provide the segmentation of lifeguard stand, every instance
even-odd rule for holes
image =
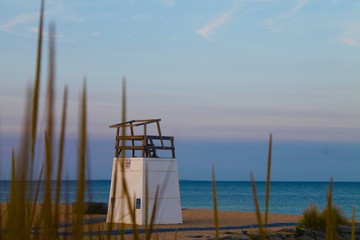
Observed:
[[[153,211],[155,215],[154,224],[175,224],[182,223],[182,218],[177,167],[175,156],[174,136],[162,136],[160,126],[161,119],[149,119],[147,120],[134,120],[121,123],[110,126],[110,128],[116,128],[115,149],[115,156],[113,160],[113,165],[107,218],[107,222],[132,224],[135,220],[135,224],[142,225],[149,224]],[[147,135],[150,130],[156,134],[151,135]],[[132,211],[135,215],[135,219],[132,216]]]

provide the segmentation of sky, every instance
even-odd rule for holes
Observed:
[[[249,155],[238,153],[240,159],[222,162],[207,154],[213,151],[213,143],[221,144],[223,151],[219,155],[228,157],[225,152],[232,152],[228,143],[234,144],[246,152],[247,143],[253,143],[254,153],[267,152],[267,141],[270,131],[285,154],[277,154],[279,162],[286,162],[295,155],[296,146],[313,146],[304,150],[306,156],[301,160],[306,167],[319,164],[318,156],[309,149],[317,145],[318,153],[336,146],[342,149],[336,156],[349,155],[349,164],[338,158],[333,165],[321,162],[325,170],[320,176],[308,175],[304,180],[327,180],[339,167],[347,166],[338,177],[343,180],[360,180],[359,170],[360,116],[358,105],[360,98],[360,2],[355,0],[331,0],[327,1],[299,0],[166,0],[142,1],[138,0],[118,1],[113,0],[95,1],[47,0],[45,4],[45,23],[41,91],[44,99],[46,90],[48,29],[50,23],[54,23],[56,28],[56,70],[57,108],[59,113],[64,85],[69,86],[69,107],[67,135],[71,143],[77,135],[79,99],[84,78],[86,79],[88,94],[88,123],[89,141],[97,144],[90,150],[95,167],[106,161],[105,170],[94,169],[96,178],[106,178],[110,173],[114,130],[107,127],[120,121],[122,79],[126,78],[127,106],[127,119],[161,118],[163,134],[178,138],[177,155],[185,159],[178,159],[180,178],[193,179],[209,179],[212,161],[219,167],[219,179],[248,179],[247,171],[260,169],[254,160],[239,177],[234,173],[231,178],[227,173],[234,163],[244,166],[241,159],[248,159]],[[25,108],[27,88],[32,84],[35,74],[36,50],[40,1],[4,0],[0,2],[0,137],[3,144],[2,157],[7,160],[13,144],[20,134]],[[279,173],[274,176],[281,180],[296,180],[307,174],[305,168],[296,175],[288,174],[286,179],[278,167]],[[198,168],[208,172],[200,175],[186,168],[191,161],[203,162]],[[39,121],[44,125],[45,121],[44,106]],[[101,154],[110,160],[100,160]],[[266,159],[261,153],[256,159]],[[285,146],[292,143],[292,147]]]

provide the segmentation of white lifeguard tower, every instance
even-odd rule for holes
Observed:
[[[177,224],[182,223],[182,218],[177,167],[175,156],[174,136],[162,136],[160,126],[161,119],[149,119],[147,120],[133,120],[109,126],[117,129],[115,143],[115,156],[113,160],[113,165],[107,217],[107,222],[143,225],[150,223],[153,214],[153,224]],[[152,126],[157,134],[151,135],[147,135]]]

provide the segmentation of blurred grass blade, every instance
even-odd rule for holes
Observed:
[[[265,224],[269,223],[268,222],[268,216],[269,202],[270,196],[271,174],[271,169],[272,151],[272,133],[270,133],[269,142],[268,158],[267,169],[267,173],[266,190],[265,208]]]
[[[256,216],[259,230],[260,234],[260,238],[261,240],[265,240],[266,238],[265,231],[264,231],[259,206],[257,194],[256,185],[253,174],[254,173],[250,172],[251,184],[252,186],[253,196],[256,212]]]
[[[76,239],[82,239],[83,235],[84,206],[85,184],[86,153],[87,141],[86,129],[87,119],[86,97],[87,93],[86,88],[86,81],[84,78],[80,110],[81,112],[80,117],[79,147],[78,170],[78,174],[77,178],[78,182],[77,191],[76,212],[75,217],[75,222],[73,225],[73,237]]]
[[[125,177],[125,161],[123,161],[121,165],[121,172],[122,180],[121,178],[123,199],[124,196],[127,200],[128,211],[131,213],[133,232],[133,239],[137,239],[139,238],[137,228],[135,223],[136,223],[135,207],[136,203],[134,203],[134,209],[132,209],[131,204],[130,196],[127,185]],[[122,98],[121,105],[122,103],[121,114],[121,122],[126,122],[127,114],[127,110],[126,105],[127,107],[126,92],[126,81],[125,76],[122,81]],[[122,138],[126,135],[125,128],[125,127],[121,127],[121,138],[124,139]],[[126,156],[125,155],[125,151],[122,151],[120,156],[123,160]],[[125,142],[123,139],[121,143],[123,150],[126,144],[126,141]],[[122,234],[124,230],[124,226],[122,223],[121,226],[121,230]],[[123,236],[125,235],[121,234],[121,238],[125,237]],[[122,203],[122,207],[126,206]]]
[[[179,233],[176,231],[175,230],[174,236],[174,240],[177,240],[178,238],[177,234]]]
[[[33,173],[34,164],[35,150],[37,134],[37,122],[38,114],[39,100],[40,86],[41,64],[42,55],[43,25],[44,11],[44,7],[45,1],[43,0],[41,2],[40,16],[39,19],[38,39],[37,46],[37,54],[36,69],[35,82],[33,92],[33,105],[32,115],[31,146],[31,158],[30,177],[32,177]]]
[[[56,179],[56,192],[55,205],[54,222],[54,226],[56,229],[58,225],[59,215],[59,210],[60,198],[62,178],[63,158],[63,157],[65,138],[66,120],[67,106],[68,90],[66,86],[64,90],[63,101],[62,112],[61,123],[60,136],[58,154],[57,176]]]
[[[16,178],[16,173],[15,158],[15,151],[13,147],[12,152],[11,167],[11,180],[17,179]],[[11,187],[14,187],[14,185],[11,185]],[[11,191],[12,193],[12,190]]]
[[[40,172],[39,177],[37,181],[37,186],[35,191],[34,200],[32,208],[30,220],[31,226],[33,226],[35,221],[35,216],[36,210],[38,199],[39,194],[40,190],[41,182],[43,175],[44,169],[44,165],[42,165]],[[37,224],[38,226],[40,223]],[[35,224],[36,226],[36,222]]]
[[[126,117],[127,112],[126,105],[127,105],[126,102],[126,78],[124,77],[122,81],[122,107],[121,118],[122,122],[126,122],[127,115]],[[125,136],[126,132],[125,134],[125,129],[123,126],[122,131],[123,131],[122,133],[122,137]],[[124,143],[123,143],[124,145],[126,144]],[[125,142],[124,140],[123,142]],[[124,154],[124,151],[123,152]]]
[[[67,174],[65,177],[65,202],[67,203],[71,202],[69,200],[69,191],[70,193],[69,188],[70,190],[69,184],[69,180]],[[70,204],[66,204],[65,207],[65,216],[64,218],[65,222],[70,222],[70,218],[71,214],[70,209]],[[66,229],[65,227],[65,233],[69,232],[68,231],[67,227]]]
[[[111,200],[109,208],[111,209],[110,212],[110,223],[108,226],[108,230],[109,234],[107,235],[107,239],[110,240],[111,238],[113,226],[113,220],[115,205],[115,200],[117,185],[117,171],[118,166],[117,161],[115,165],[114,164],[115,169],[112,170],[116,172],[115,173],[112,177],[113,177],[112,181],[114,182],[114,186],[111,195],[114,197]],[[121,112],[121,122],[125,122],[126,116],[126,80],[127,79],[123,78],[122,83],[122,94],[121,105],[122,107]],[[123,191],[127,191],[127,187],[126,186],[124,172],[125,172],[124,165],[125,164],[121,164],[121,171],[122,179],[121,179]],[[122,223],[120,226],[120,237],[122,238],[124,237],[123,233],[124,227]],[[121,137],[125,136],[125,130],[123,127],[121,130]],[[125,157],[125,151],[122,151],[120,158],[121,157]],[[124,147],[125,141],[121,141],[122,147]],[[122,208],[125,204],[121,204]],[[124,211],[124,208],[120,210]],[[117,156],[117,154],[114,155]],[[120,196],[123,197],[125,196]]]
[[[28,179],[30,183],[32,182],[34,173],[35,150],[36,144],[37,135],[38,115],[39,104],[40,88],[41,63],[42,57],[43,28],[44,10],[45,0],[41,0],[40,12],[39,17],[39,22],[37,48],[36,65],[35,82],[33,87],[32,96],[32,105],[31,107],[32,111],[29,115],[29,118],[31,114],[31,136],[26,136],[31,139],[30,148],[30,164]],[[31,201],[34,196],[32,196],[33,193],[32,184],[30,184],[27,198]],[[27,228],[31,228],[32,222],[34,218],[30,217]],[[28,212],[29,216],[32,216],[36,213]],[[29,212],[36,209],[29,207]],[[25,136],[25,132],[24,134],[23,138]],[[33,203],[36,204],[36,202]]]
[[[334,217],[335,219],[333,208],[332,198],[333,184],[333,178],[331,177],[330,181],[330,185],[326,195],[327,195],[327,205],[326,224],[325,235],[325,239],[329,240],[333,240],[337,239],[337,231]]]
[[[149,204],[148,199],[149,201],[149,191],[148,174],[148,161],[146,161],[145,164],[145,239],[149,240],[151,235],[151,234],[149,231],[149,215],[148,217]],[[157,195],[157,192],[156,193]]]
[[[39,101],[40,83],[41,66],[42,48],[42,39],[43,27],[44,9],[44,5],[45,1],[43,0],[41,2],[41,7],[39,21],[38,39],[36,69],[35,82],[34,87],[33,94],[34,92],[33,98],[33,102],[32,123],[32,140],[31,153],[31,157],[32,161],[34,160],[34,156],[37,131],[37,121]]]
[[[1,232],[3,228],[3,210],[3,205],[0,201],[0,233],[2,233]],[[2,140],[1,131],[0,133],[0,174],[1,176],[1,172],[2,168],[1,165],[3,161],[2,160],[2,155],[1,153],[3,152],[2,147]],[[0,181],[0,200],[1,199],[3,198],[3,192],[5,192],[6,191],[2,188],[3,186]],[[1,234],[0,235],[0,240],[4,239],[3,238],[3,234]],[[1,114],[0,116],[0,130],[1,128]],[[0,180],[1,182],[3,180],[0,176]]]
[[[0,204],[0,231],[2,232],[3,230],[3,216],[4,216],[3,212],[5,212],[3,209],[3,204]],[[0,236],[0,240],[4,239],[3,238],[3,235],[1,232]],[[0,192],[2,192],[1,190],[3,189],[0,189]]]
[[[27,186],[27,179],[29,171],[28,167],[29,165],[29,161],[31,134],[31,127],[28,123],[31,118],[31,101],[27,101],[26,107],[26,111],[24,120],[23,125],[23,134],[21,138],[21,144],[19,152],[15,159],[15,154],[13,154],[12,159],[12,167],[13,165],[11,184],[11,189],[8,216],[6,227],[9,239],[26,239],[26,237],[29,233],[31,228],[26,204]],[[32,98],[29,90],[26,99],[28,100]],[[17,228],[17,226],[22,226],[21,228]]]
[[[354,240],[356,239],[355,235],[356,223],[356,211],[355,206],[353,206],[352,211],[352,223],[351,238],[349,239]]]
[[[219,239],[219,230],[218,215],[217,202],[217,198],[216,183],[215,172],[214,163],[212,166],[212,185],[213,197],[213,201],[214,219],[214,224],[216,236],[215,236],[217,240]]]
[[[139,235],[136,222],[136,196],[134,191],[133,200],[133,204],[131,204],[131,199],[128,190],[128,188],[126,188],[125,194],[126,192],[126,197],[128,205],[128,208],[130,212],[131,216],[132,224],[131,224],[133,231],[133,236],[132,236],[134,240],[139,239]]]
[[[49,58],[48,56],[49,64],[48,73],[47,106],[47,123],[45,141],[45,153],[46,151],[45,160],[45,171],[44,180],[45,186],[43,203],[42,208],[44,224],[44,237],[47,238],[52,238],[50,237],[56,233],[53,232],[52,201],[51,181],[52,179],[53,157],[53,146],[54,112],[54,100],[55,96],[54,92],[55,70],[55,28],[53,24],[50,24],[49,29]]]
[[[152,229],[153,229],[155,221],[156,214],[157,210],[157,206],[159,191],[159,186],[158,184],[156,190],[155,195],[154,202],[152,210],[150,224],[146,230],[146,238],[147,240],[151,240]],[[148,198],[146,201],[148,202]],[[147,223],[147,220],[146,221]]]

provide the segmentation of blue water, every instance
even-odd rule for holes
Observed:
[[[270,212],[278,213],[301,214],[306,207],[313,203],[321,209],[326,205],[326,190],[329,186],[329,183],[323,182],[271,182],[270,205]],[[217,182],[216,186],[218,203],[218,208],[223,210],[255,211],[252,190],[251,186],[249,182]],[[180,184],[182,207],[197,208],[212,208],[212,182],[182,181]],[[348,217],[351,217],[353,206],[360,208],[360,183],[336,182],[333,187],[333,199],[334,203],[340,206]],[[260,207],[264,210],[265,202],[265,182],[257,182],[257,193]],[[356,218],[360,218],[359,212]]]
[[[326,191],[329,187],[329,183],[325,182],[271,182],[270,207],[270,212],[275,213],[301,214],[305,208],[311,204],[316,204],[321,210],[326,204]],[[254,206],[252,190],[249,182],[225,181],[218,181],[216,184],[218,208],[222,210],[254,211]],[[213,209],[212,181],[180,181],[180,192],[182,208],[196,208]],[[356,217],[360,219],[360,182],[335,182],[333,186],[333,202],[340,207],[349,219],[352,215],[352,207],[355,206],[357,210]],[[110,180],[94,180],[87,182],[88,189],[86,193],[86,201],[92,201],[107,202],[110,188]],[[76,198],[76,181],[63,181],[63,188],[61,196],[61,202],[73,202]],[[265,204],[265,182],[256,182],[259,204],[262,209]],[[9,190],[9,181],[0,181],[0,200],[5,202],[8,198]]]

